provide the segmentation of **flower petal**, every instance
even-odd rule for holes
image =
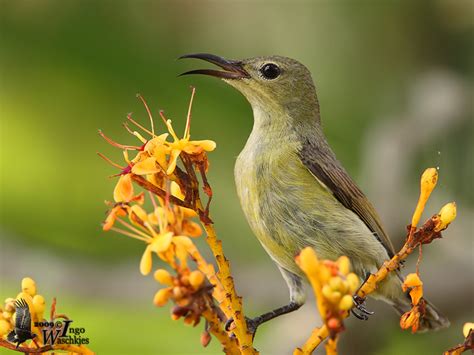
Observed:
[[[415,286],[417,287],[413,287],[409,294],[412,300],[412,304],[414,305],[418,305],[420,300],[423,296],[423,288],[420,286]]]
[[[208,151],[212,151],[216,148],[216,144],[214,141],[210,140],[200,140],[196,141],[191,141],[188,143],[196,146],[200,146],[203,150]]]
[[[407,275],[403,283],[402,287],[404,291],[407,291],[408,288],[416,287],[418,286],[422,286],[423,284],[418,274],[416,273],[411,273]]]
[[[126,202],[130,201],[133,197],[134,192],[130,174],[121,175],[114,189],[114,200],[117,202]]]
[[[178,158],[181,152],[181,150],[175,149],[174,148],[171,152],[169,161],[167,171],[166,170],[167,175],[171,175],[174,171],[176,167],[177,161]]]
[[[140,270],[141,274],[145,276],[146,275],[150,273],[152,268],[152,250],[151,245],[148,245],[145,250],[141,259],[140,264]]]
[[[157,253],[163,252],[167,250],[171,244],[173,236],[173,233],[169,232],[167,233],[161,234],[155,238],[154,239],[151,245],[152,250]]]
[[[124,209],[129,207],[126,205],[118,205],[113,208],[109,213],[106,218],[106,219],[103,224],[103,230],[106,231],[110,230],[114,224],[116,220],[117,217],[121,217],[126,216],[126,209]]]
[[[144,150],[150,154],[153,154],[153,151],[158,147],[162,146],[166,139],[169,134],[167,133],[165,133],[152,139],[147,142],[144,148]]]
[[[144,209],[141,206],[137,205],[133,205],[129,210],[129,219],[133,222],[139,225],[142,225],[146,222],[148,222],[148,215]]]
[[[196,223],[192,221],[188,220],[183,220],[182,227],[183,234],[187,235],[191,237],[197,237],[201,235],[202,233],[201,227]]]
[[[181,190],[180,186],[174,181],[172,181],[171,184],[170,191],[171,189],[171,194],[181,200],[184,200],[184,196],[185,197]]]
[[[132,173],[136,174],[137,175],[142,175],[153,174],[158,172],[161,171],[161,167],[157,165],[156,160],[154,157],[149,157],[144,160],[137,163],[132,167]]]

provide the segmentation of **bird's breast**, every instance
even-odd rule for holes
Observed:
[[[270,256],[282,266],[289,268],[289,264],[293,265],[293,258],[306,243],[298,236],[305,234],[306,224],[309,215],[305,210],[305,205],[314,204],[314,200],[310,202],[310,195],[315,193],[317,189],[321,189],[322,194],[327,194],[322,187],[318,187],[311,175],[301,162],[298,156],[299,143],[290,136],[273,139],[260,135],[253,132],[243,150],[237,159],[235,170],[236,189],[245,215],[251,228]],[[314,225],[316,221],[309,222]]]
[[[300,143],[291,134],[274,136],[254,130],[249,138],[245,147],[238,157],[235,166],[235,179],[237,192],[245,215],[252,230],[268,253],[279,265],[296,274],[301,273],[294,261],[295,255],[306,246],[313,246],[322,259],[334,259],[341,255],[350,256],[356,268],[364,269],[369,265],[375,264],[384,259],[386,253],[366,226],[354,213],[343,206],[326,186],[313,176],[299,158]],[[362,255],[360,250],[366,250]]]

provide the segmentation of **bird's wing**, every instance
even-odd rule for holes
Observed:
[[[387,234],[384,230],[376,211],[363,193],[353,181],[335,157],[333,153],[325,143],[321,145],[309,140],[302,145],[299,155],[302,162],[317,179],[326,185],[340,203],[355,213],[366,225],[374,234],[387,251],[389,257],[393,257],[395,252],[392,244]]]
[[[23,331],[27,331],[30,332],[31,330],[31,316],[30,312],[29,307],[26,301],[23,298],[16,301],[15,304],[16,309],[15,328],[19,329]]]

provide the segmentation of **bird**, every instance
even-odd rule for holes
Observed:
[[[34,339],[37,335],[31,331],[31,315],[28,304],[22,297],[21,299],[16,300],[15,305],[16,316],[15,319],[15,326],[13,330],[8,334],[7,339],[9,342],[16,343],[16,348],[18,348],[20,344],[30,339]]]
[[[238,60],[230,60],[208,53],[186,54],[179,59],[191,58],[203,60],[217,66],[223,70],[201,69],[188,71],[180,75],[201,74],[219,78],[242,93],[253,109],[253,128],[245,146],[237,158],[234,171],[236,190],[245,216],[251,229],[280,271],[289,288],[290,300],[288,304],[254,318],[247,319],[248,328],[254,335],[258,326],[272,319],[299,309],[305,302],[304,286],[306,278],[295,262],[295,257],[305,247],[312,247],[321,259],[335,260],[342,255],[349,257],[354,271],[362,281],[379,269],[384,262],[394,256],[395,250],[374,207],[337,159],[324,134],[321,123],[320,106],[312,76],[309,70],[297,60],[281,56],[267,56]],[[398,271],[390,274],[371,296],[389,303],[401,315],[410,309],[410,299],[401,287],[403,281]],[[427,301],[426,314],[420,325],[420,330],[439,329],[449,326],[449,320]],[[356,302],[361,312],[358,318],[365,318],[369,313],[361,302]]]

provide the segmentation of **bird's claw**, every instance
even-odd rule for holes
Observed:
[[[367,310],[365,306],[365,298],[360,297],[356,295],[353,298],[353,300],[355,305],[355,309],[351,309],[351,313],[356,317],[359,319],[364,320],[368,320],[370,315],[374,315],[374,312]]]

